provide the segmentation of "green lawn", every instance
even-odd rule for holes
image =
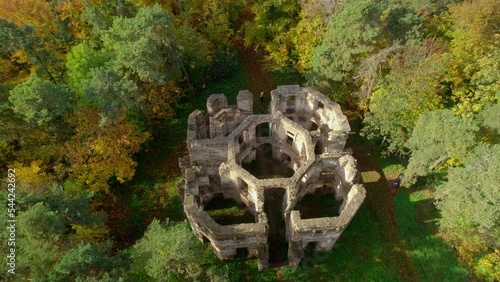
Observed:
[[[456,253],[449,244],[440,238],[435,236],[438,213],[435,208],[432,202],[432,192],[421,187],[418,187],[410,190],[406,189],[401,189],[395,197],[396,209],[396,216],[400,232],[410,256],[414,262],[417,270],[420,281],[471,281],[466,267],[458,261]]]

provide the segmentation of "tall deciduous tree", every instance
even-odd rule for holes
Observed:
[[[294,50],[292,51],[294,67],[303,74],[307,74],[312,67],[312,60],[313,50],[319,45],[323,38],[326,31],[326,27],[332,15],[336,10],[337,2],[323,1],[312,1],[307,0],[303,1],[298,1],[301,5],[299,16],[300,18],[296,26],[291,33],[291,39],[294,45]]]
[[[416,121],[421,113],[442,107],[444,94],[440,84],[441,78],[444,74],[444,70],[440,58],[441,46],[433,41],[427,41],[420,45],[409,47],[402,50],[399,55],[393,57],[390,64],[390,73],[378,81],[370,100],[369,111],[366,115],[363,131],[368,137],[381,136],[389,144],[388,151],[397,154],[406,154],[405,144],[410,136]]]
[[[498,184],[500,180],[500,145],[496,144],[494,145],[480,144],[470,152],[464,161],[463,166],[449,169],[448,174],[448,181],[436,188],[437,206],[441,214],[440,224],[442,229],[453,232],[455,236],[463,240],[472,240],[477,243],[484,244],[492,248],[498,247],[500,240],[500,195],[498,192]]]
[[[127,122],[123,113],[119,117],[114,123],[109,123],[99,126],[100,117],[98,112],[92,109],[84,108],[76,113],[72,121],[74,125],[76,133],[65,145],[66,149],[66,157],[70,165],[68,171],[71,178],[76,180],[92,190],[101,190],[108,191],[109,187],[107,182],[113,178],[122,183],[134,176],[136,163],[131,156],[138,151],[142,143],[147,139],[149,135],[143,132],[138,132],[131,124]]]
[[[252,5],[251,10],[254,16],[253,20],[246,23],[244,27],[245,33],[245,43],[247,46],[252,45],[257,48],[261,48],[265,50],[277,64],[284,66],[291,63],[291,52],[293,48],[293,43],[291,40],[291,35],[292,31],[297,24],[299,19],[299,15],[300,7],[297,1],[287,0],[282,1],[266,0],[258,0]]]
[[[202,274],[202,270],[201,266],[203,255],[203,249],[200,242],[196,240],[187,222],[177,223],[177,224],[168,222],[161,223],[157,220],[153,220],[141,240],[133,247],[132,258],[134,262],[134,267],[138,268],[138,272],[145,270],[147,276],[151,279],[157,280],[176,281],[194,280],[201,278]]]
[[[497,33],[500,28],[500,2],[493,0],[474,0],[461,3],[450,8],[451,29],[448,35],[452,38],[449,50],[446,54],[447,64],[447,73],[446,80],[452,87],[452,96],[456,103],[453,110],[458,114],[471,117],[480,111],[485,104],[499,98],[495,94],[500,91],[500,78],[497,71],[500,66],[500,40]]]
[[[236,5],[233,3],[227,4],[228,2],[220,0],[212,0],[208,1],[204,0],[193,0],[188,2],[187,13],[188,25],[203,33],[206,38],[218,49],[226,49],[231,45],[233,38],[234,32],[231,28],[230,10],[232,5]],[[234,3],[238,1],[230,1]]]
[[[91,70],[99,67],[103,67],[105,63],[111,59],[111,54],[101,50],[95,50],[92,46],[82,43],[73,47],[71,51],[67,55],[66,63],[67,73],[66,73],[68,84],[75,93],[80,96],[85,92],[87,85],[92,77]]]
[[[469,151],[474,147],[477,142],[475,135],[479,128],[471,119],[455,116],[450,110],[442,109],[421,114],[416,123],[408,142],[408,146],[411,151],[411,155],[405,175],[405,185],[410,185],[414,184],[416,177],[426,175],[435,168],[443,164],[446,160],[453,159],[462,162],[464,161]]]

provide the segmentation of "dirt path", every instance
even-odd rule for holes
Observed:
[[[267,109],[271,98],[270,93],[271,90],[276,89],[277,85],[272,79],[270,75],[265,71],[261,63],[259,55],[250,47],[245,47],[243,38],[239,37],[236,41],[236,45],[241,57],[241,61],[245,76],[245,83],[246,89],[253,93],[254,113],[259,114],[263,114],[268,112]],[[262,103],[259,98],[260,92],[264,92],[264,102]]]
[[[392,179],[387,179],[383,172],[378,166],[371,152],[366,147],[358,145],[352,142],[348,142],[348,146],[353,147],[353,157],[356,157],[358,169],[362,175],[363,183],[367,191],[367,196],[365,204],[369,205],[370,209],[374,211],[378,223],[383,237],[386,250],[388,252],[392,262],[397,267],[401,281],[418,281],[418,275],[414,263],[408,254],[404,243],[400,236],[395,216],[395,207],[391,191],[390,184]]]

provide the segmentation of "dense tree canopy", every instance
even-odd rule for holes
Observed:
[[[75,93],[80,96],[85,92],[87,85],[92,77],[91,72],[93,68],[104,67],[105,63],[109,61],[111,57],[110,53],[102,50],[96,50],[88,44],[83,43],[75,46],[72,49],[67,55],[66,63],[68,84]]]
[[[416,176],[423,176],[436,167],[441,165],[447,160],[463,162],[470,150],[477,144],[476,135],[478,127],[472,120],[456,116],[449,110],[444,109],[421,114],[417,121],[411,136],[408,141],[408,146],[412,152],[405,179],[406,185],[414,184]]]
[[[463,161],[463,166],[449,169],[448,176],[448,181],[439,186],[436,190],[437,206],[440,211],[442,216],[441,222],[441,228],[454,232],[457,237],[461,237],[464,240],[478,240],[490,247],[495,248],[500,240],[500,196],[498,192],[498,184],[500,180],[500,145],[490,145],[482,144],[473,149]]]
[[[395,153],[404,154],[406,149],[405,144],[410,135],[417,119],[421,113],[443,107],[443,96],[440,85],[440,79],[443,75],[443,68],[439,60],[439,47],[433,42],[425,42],[421,45],[413,46],[404,49],[390,60],[390,72],[378,81],[370,98],[369,105],[369,110],[364,121],[366,127],[362,130],[370,136],[383,136],[389,145],[388,150]]]
[[[254,20],[246,23],[245,30],[245,40],[247,45],[253,45],[258,48],[264,48],[277,63],[283,65],[290,63],[291,59],[290,55],[293,44],[290,39],[290,34],[297,24],[297,18],[300,6],[296,1],[286,0],[282,1],[266,0],[257,0],[252,7],[252,12],[254,15]]]
[[[115,122],[99,126],[100,117],[96,111],[89,109],[83,109],[75,115],[72,122],[76,124],[75,129],[75,134],[65,145],[66,154],[69,165],[67,169],[71,178],[76,180],[93,190],[108,190],[108,182],[113,178],[122,183],[129,179],[134,175],[136,163],[131,156],[138,151],[142,143],[148,138],[149,134],[144,132],[139,131],[126,121],[123,113],[121,113]]]
[[[350,79],[350,75],[354,72],[355,66],[363,56],[374,49],[374,45],[379,38],[380,34],[380,24],[378,19],[380,14],[380,8],[377,4],[377,1],[365,0],[356,0],[351,4],[342,9],[335,18],[327,27],[327,31],[320,45],[313,50],[312,66],[315,82],[318,86],[322,86],[330,81],[333,82],[343,82]]]
[[[69,91],[63,87],[41,79],[34,75],[21,84],[17,85],[10,93],[9,101],[12,103],[13,111],[27,122],[41,127],[53,125],[67,112],[71,109],[70,98],[71,100],[71,95]]]
[[[132,256],[135,265],[141,270],[145,270],[147,276],[157,281],[184,280],[195,280],[202,277],[202,270],[201,266],[203,255],[202,249],[199,247],[199,243],[194,236],[187,222],[174,224],[169,222],[161,223],[157,220],[153,220],[144,236],[134,247],[134,252]]]
[[[266,64],[283,73],[297,73],[297,78],[276,77],[294,85],[301,79],[363,117],[361,128],[362,136],[377,141],[383,154],[400,155],[406,162],[404,185],[412,191],[424,185],[439,212],[439,236],[457,248],[461,259],[479,279],[497,282],[500,278],[499,228],[500,201],[498,194],[500,123],[500,2],[495,0],[397,1],[356,0],[342,1],[318,0],[64,0],[0,0],[0,176],[4,178],[7,168],[16,168],[18,201],[19,279],[47,281],[117,281],[130,279],[144,281],[179,281],[190,280],[233,281],[247,262],[220,265],[213,254],[208,255],[182,218],[181,200],[177,195],[177,157],[184,149],[185,125],[179,121],[198,100],[205,100],[208,89],[226,89],[217,83],[233,75],[241,60],[252,47]],[[248,76],[248,69],[244,67],[235,75]],[[152,157],[165,160],[157,166]],[[11,279],[0,272],[0,280]],[[1,209],[0,214],[6,219],[6,209]],[[0,250],[5,254],[7,245],[2,244]]]
[[[497,34],[500,27],[500,18],[499,14],[500,2],[492,0],[476,0],[471,2],[466,1],[450,8],[449,16],[452,22],[449,34],[451,38],[449,51],[445,55],[447,62],[447,72],[446,81],[452,85],[452,97],[457,102],[454,109],[457,114],[471,116],[480,111],[485,103],[494,100],[496,94],[499,90],[498,69],[500,62],[499,52],[500,42]]]

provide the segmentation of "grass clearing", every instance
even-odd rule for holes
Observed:
[[[304,85],[306,81],[304,77],[300,73],[294,69],[290,67],[282,67],[278,66],[269,59],[262,61],[262,65],[266,72],[270,75],[272,80],[278,85],[286,85],[291,84]]]
[[[439,215],[433,203],[433,194],[428,184],[422,183],[411,190],[401,188],[391,201],[394,207],[389,209],[390,213],[394,213],[398,235],[402,241],[404,252],[413,264],[419,281],[470,281],[469,275],[464,265],[458,261],[456,251],[451,246],[435,235],[437,231],[437,219]],[[405,159],[393,156],[385,157],[377,150],[378,146],[376,141],[366,139],[356,133],[351,139],[359,148],[368,150],[366,156],[373,160],[381,175],[382,179],[387,185],[403,171],[407,163]],[[373,181],[375,176],[373,171],[362,172],[363,180],[367,179]],[[353,119],[351,125],[358,133],[360,126],[360,119]],[[364,184],[370,194],[369,188],[374,188],[373,183]],[[358,157],[358,165],[363,168],[362,159]],[[389,188],[385,186],[386,192]]]
[[[432,193],[427,189],[421,188],[415,190],[401,189],[395,197],[396,209],[396,217],[399,229],[404,241],[410,257],[414,261],[419,277],[419,281],[469,281],[470,279],[466,266],[458,261],[457,254],[450,245],[440,238],[434,235],[437,231],[436,223],[438,214],[433,204]]]
[[[393,264],[385,249],[383,242],[384,240],[375,216],[368,206],[364,204],[355,216],[351,223],[341,236],[330,253],[316,253],[308,254],[301,262],[297,269],[286,268],[279,270],[284,281],[400,281],[397,270]]]

